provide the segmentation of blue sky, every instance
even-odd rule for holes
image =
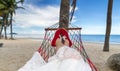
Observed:
[[[59,19],[60,1],[61,0],[25,0],[23,7],[26,9],[24,10],[20,9],[16,11],[16,15],[14,15],[14,19],[15,21],[13,23],[13,31],[18,33],[19,34],[43,34],[44,32],[44,28],[47,27],[48,27],[56,23]],[[73,24],[79,27],[82,27],[82,34],[105,34],[106,26],[106,22],[107,8],[108,0],[77,0],[77,5],[72,24]],[[114,0],[113,6],[112,23],[112,29],[111,34],[120,34],[120,4],[120,0]]]

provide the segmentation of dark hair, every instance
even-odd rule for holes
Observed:
[[[61,41],[64,45],[65,41],[66,40],[64,40],[62,35],[60,34],[61,38]]]

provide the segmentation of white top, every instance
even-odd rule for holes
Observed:
[[[64,46],[60,48],[59,49],[56,54],[48,59],[48,61],[50,61],[56,59],[61,59],[59,60],[68,59],[75,59],[80,60],[81,58],[81,57],[80,53],[76,50],[67,46]]]
[[[36,52],[33,56],[23,67],[18,70],[19,71],[92,71],[90,67],[83,59],[78,51],[74,49],[67,46],[64,46],[60,48],[59,49],[56,54],[48,59],[48,63],[45,62],[38,52]]]

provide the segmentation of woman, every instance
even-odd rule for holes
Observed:
[[[20,69],[18,70],[21,71],[92,71],[90,67],[83,59],[78,51],[72,48],[70,48],[72,45],[72,43],[68,35],[68,33],[65,29],[61,28],[62,29],[58,29],[55,33],[54,37],[51,43],[52,46],[55,47],[56,51],[56,54],[48,59],[48,63],[45,62],[42,58],[39,53],[35,53],[35,54],[30,61],[26,62],[28,63]]]

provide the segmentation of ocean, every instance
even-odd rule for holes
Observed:
[[[105,37],[105,35],[81,35],[82,41],[85,42],[93,42],[104,43]],[[42,40],[44,36],[44,34],[18,34],[13,36],[16,38],[28,38],[38,40]],[[110,38],[110,43],[116,44],[120,44],[120,35],[111,35]]]
[[[104,43],[105,37],[105,35],[83,35],[81,36],[83,41],[86,42],[97,42]],[[120,44],[120,35],[111,35],[110,38],[110,43],[116,44]]]

